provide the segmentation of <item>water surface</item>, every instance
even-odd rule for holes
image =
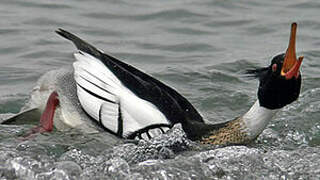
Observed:
[[[140,1],[118,0],[69,1],[3,0],[0,3],[0,37],[0,113],[2,117],[12,113],[17,113],[27,99],[38,78],[45,72],[71,64],[74,60],[71,53],[75,51],[73,45],[57,36],[54,32],[57,28],[63,28],[75,33],[103,50],[148,73],[173,87],[190,100],[208,122],[213,123],[229,120],[247,111],[256,99],[257,81],[245,78],[243,74],[245,69],[268,65],[272,57],[286,49],[289,37],[290,25],[294,21],[298,22],[297,45],[297,54],[305,56],[302,68],[303,84],[300,99],[279,112],[256,142],[247,147],[237,146],[223,148],[209,147],[202,147],[184,138],[180,126],[176,127],[169,133],[150,141],[141,141],[137,144],[123,142],[106,134],[88,135],[76,132],[44,134],[28,141],[21,141],[17,137],[32,127],[31,125],[0,125],[0,179],[129,179],[268,179],[320,179],[320,124],[319,120],[320,70],[320,37],[319,2],[315,0],[309,1],[294,0],[290,1],[238,1],[222,0],[184,1],[180,0],[162,1],[146,0]]]

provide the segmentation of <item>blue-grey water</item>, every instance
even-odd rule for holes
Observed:
[[[257,80],[245,78],[243,73],[246,69],[268,65],[272,57],[287,48],[291,22],[298,22],[297,43],[297,53],[305,57],[302,67],[303,85],[300,99],[280,111],[257,140],[249,146],[205,147],[185,139],[184,134],[179,125],[167,134],[160,136],[149,141],[141,141],[136,144],[109,137],[107,133],[91,135],[83,134],[76,131],[45,133],[24,142],[18,137],[33,126],[31,125],[0,125],[0,179],[320,179],[320,68],[320,2],[316,0],[257,1],[241,0],[237,1],[225,0],[174,0],[166,1],[144,0],[139,1],[123,0],[95,0],[89,1],[71,0],[65,1],[33,0],[0,0],[0,113],[2,118],[19,111],[28,98],[30,93],[38,78],[47,71],[69,65],[74,61],[72,54],[75,50],[74,46],[54,33],[57,28],[63,28],[75,33],[103,50],[148,73],[173,87],[190,100],[208,122],[212,123],[229,120],[246,112],[256,99]]]

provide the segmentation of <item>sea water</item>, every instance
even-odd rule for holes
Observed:
[[[179,124],[167,133],[148,141],[143,140],[136,142],[124,141],[105,133],[88,135],[76,131],[45,133],[24,141],[20,137],[34,125],[0,125],[0,179],[247,179],[320,179],[320,87],[320,24],[319,13],[320,3],[315,0],[305,1],[295,0],[291,1],[205,0],[174,0],[166,1],[144,0],[140,1],[122,0],[62,1],[14,0],[1,0],[0,5],[0,118],[4,118],[19,111],[28,98],[30,93],[38,78],[45,72],[71,64],[75,61],[71,53],[76,51],[74,46],[54,33],[57,28],[63,28],[76,34],[106,52],[148,73],[177,90],[191,102],[202,115],[207,123],[215,123],[230,120],[246,112],[256,100],[257,80],[246,78],[243,72],[248,69],[269,65],[272,57],[286,50],[288,43],[291,22],[298,22],[297,43],[297,53],[305,57],[302,67],[303,85],[299,99],[281,110],[274,118],[256,141],[247,146],[233,146],[227,147],[203,146],[187,139]]]

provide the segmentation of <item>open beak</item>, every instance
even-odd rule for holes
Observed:
[[[300,68],[303,58],[303,56],[300,56],[297,61],[296,56],[295,47],[296,35],[297,25],[296,23],[292,23],[291,27],[291,31],[289,43],[288,48],[286,52],[284,62],[281,71],[281,76],[284,76],[287,80],[292,79],[292,77],[298,78],[300,72]]]

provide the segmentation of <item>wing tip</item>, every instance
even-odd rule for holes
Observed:
[[[73,43],[77,48],[78,50],[86,52],[86,53],[90,54],[95,57],[100,58],[102,53],[96,48],[90,44],[80,38],[72,33],[61,28],[58,28],[58,29],[54,31],[59,35],[73,42]]]
[[[72,41],[74,41],[77,37],[71,33],[61,28],[57,28],[59,29],[55,30],[56,33],[63,37]]]

